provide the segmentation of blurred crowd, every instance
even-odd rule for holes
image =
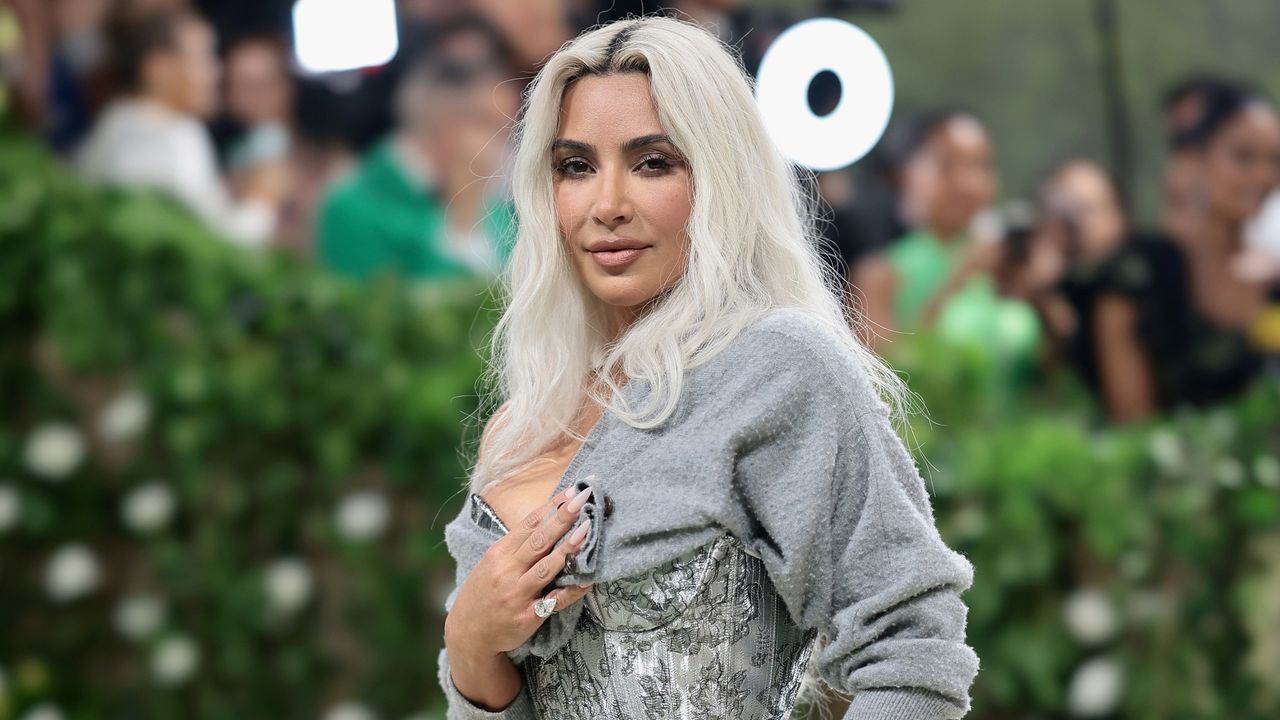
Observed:
[[[946,339],[986,348],[1013,383],[1033,381],[1049,368],[1065,365],[1075,369],[1113,421],[1137,420],[1185,406],[1202,407],[1238,396],[1263,374],[1275,375],[1280,343],[1280,119],[1274,104],[1238,79],[1201,75],[1181,80],[1162,97],[1167,155],[1159,227],[1143,228],[1132,217],[1127,196],[1103,163],[1087,157],[1068,156],[1051,163],[1027,202],[995,207],[999,180],[993,163],[997,142],[973,113],[947,108],[914,115],[890,127],[868,169],[869,181],[836,216],[846,239],[841,245],[855,297],[869,319],[865,340],[884,352],[904,333],[927,326]]]
[[[493,276],[505,263],[515,238],[507,166],[522,91],[543,58],[584,28],[659,5],[578,0],[403,0],[397,3],[400,50],[385,67],[311,75],[295,61],[287,2],[234,3],[188,0],[0,0],[21,41],[0,45],[0,62],[23,120],[87,177],[106,184],[154,188],[171,195],[238,244],[283,247],[338,274],[364,279],[388,270],[426,282],[456,276]],[[1124,192],[1103,164],[1090,157],[1064,157],[1051,164],[1025,203],[1001,205],[994,139],[977,113],[951,108],[899,114],[874,153],[851,170],[819,173],[816,186],[830,208],[825,253],[867,323],[865,340],[885,355],[912,331],[929,328],[946,340],[983,347],[1015,385],[1034,382],[1059,365],[1074,367],[1112,420],[1128,422],[1181,406],[1214,404],[1241,392],[1274,368],[1280,345],[1280,117],[1274,103],[1237,78],[1191,76],[1163,95],[1167,159],[1159,226],[1138,227]],[[738,49],[753,74],[767,45],[793,19],[731,0],[671,2],[662,10],[703,24]],[[840,92],[815,81],[809,95],[818,115]]]

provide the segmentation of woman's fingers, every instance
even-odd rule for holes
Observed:
[[[550,516],[546,516],[530,530],[514,552],[515,556],[523,567],[531,567],[548,553],[557,541],[579,516],[579,512],[593,491],[588,487],[568,502],[561,505]],[[528,526],[534,516],[529,516],[523,525]],[[555,500],[559,501],[561,496],[557,495]]]
[[[519,523],[510,528],[508,533],[494,543],[494,546],[505,546],[510,553],[514,555],[515,551],[524,544],[531,533],[538,528],[549,513],[555,508],[572,498],[574,491],[574,487],[570,486],[563,491],[554,495],[540,506],[527,514]]]
[[[557,588],[547,593],[546,597],[552,597],[556,598],[555,610],[560,611],[576,602],[586,595],[592,589],[593,585],[589,584],[584,586],[573,585]],[[546,619],[537,616],[530,603],[529,614],[535,625],[541,625]]]
[[[591,520],[589,519],[572,532],[569,537],[533,565],[520,579],[518,584],[522,593],[540,593],[545,586],[552,582],[565,566],[568,556],[577,552],[581,547],[588,533]]]

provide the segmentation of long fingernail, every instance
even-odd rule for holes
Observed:
[[[571,512],[576,512],[581,509],[592,492],[592,488],[587,487],[574,497],[569,503],[567,507]]]
[[[591,523],[590,517],[585,522],[576,529],[571,535],[569,539],[570,542],[575,545],[580,544],[585,538]]]
[[[562,494],[565,500],[569,500],[573,498],[578,492],[572,484],[562,492]]]

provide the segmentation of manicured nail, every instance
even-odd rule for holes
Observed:
[[[592,492],[592,488],[587,487],[574,497],[568,504],[568,510],[575,512],[579,511],[586,502]]]
[[[576,495],[577,491],[573,485],[571,485],[562,492],[563,499],[567,500],[571,499]]]
[[[571,544],[576,545],[581,544],[587,535],[591,522],[589,517],[585,522],[576,529],[570,536],[569,540]]]

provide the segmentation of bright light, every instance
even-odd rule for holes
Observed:
[[[298,62],[308,72],[317,73],[342,71],[387,64],[398,51],[398,35],[394,0],[298,0],[293,7],[294,46]]]
[[[767,129],[783,153],[791,159],[816,171],[836,170],[855,162],[872,149],[883,134],[891,114],[894,95],[892,77],[887,59],[878,44],[863,30],[845,21],[832,18],[814,18],[793,25],[778,36],[765,53],[758,74],[756,98]],[[808,88],[814,77],[826,69],[839,78],[841,93],[838,105],[828,114],[819,118],[811,109],[808,100]]]

